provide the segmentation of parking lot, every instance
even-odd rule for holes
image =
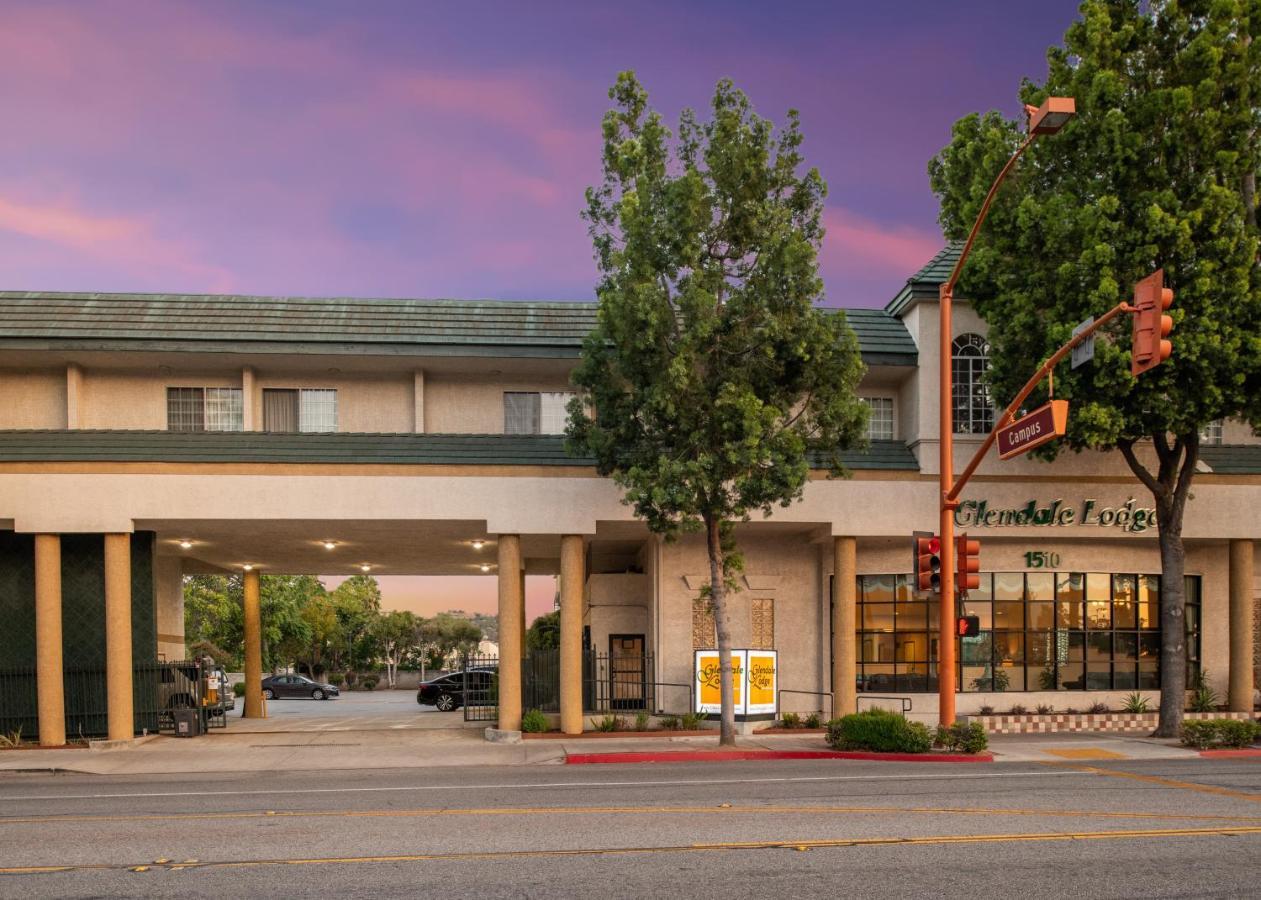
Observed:
[[[371,691],[343,692],[338,698],[320,701],[305,699],[275,699],[266,702],[267,717],[263,719],[242,719],[243,700],[237,697],[236,708],[227,715],[227,732],[232,733],[277,732],[329,732],[352,731],[435,729],[473,727],[485,727],[485,723],[465,723],[462,711],[440,712],[431,707],[417,704],[415,690],[379,690]]]

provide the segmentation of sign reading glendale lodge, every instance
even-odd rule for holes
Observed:
[[[1124,504],[1102,507],[1096,499],[1085,499],[1075,506],[1056,499],[1044,505],[1033,499],[1022,507],[997,509],[990,507],[987,500],[965,500],[960,502],[954,513],[955,523],[959,528],[980,527],[1082,526],[1113,527],[1131,533],[1142,533],[1157,526],[1156,509],[1138,506],[1132,496]]]

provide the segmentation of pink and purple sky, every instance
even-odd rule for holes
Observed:
[[[308,0],[245,2],[3,0],[0,156],[0,269],[5,289],[589,300],[596,279],[589,241],[579,216],[584,188],[599,179],[599,125],[616,72],[634,68],[669,122],[685,104],[704,110],[717,80],[728,76],[749,94],[759,114],[780,122],[789,106],[801,110],[807,161],[820,168],[830,187],[822,265],[829,305],[880,307],[941,245],[926,163],[948,140],[951,121],[971,111],[996,108],[1015,116],[1020,78],[1045,76],[1045,47],[1058,41],[1076,13],[1076,0],[904,0],[900,2],[488,2],[465,3]]]

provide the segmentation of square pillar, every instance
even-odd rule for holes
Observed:
[[[260,574],[256,568],[245,572],[243,578],[243,613],[245,688],[243,717],[248,718],[263,718],[261,680],[262,676],[260,591]]]
[[[583,730],[582,675],[582,629],[584,582],[584,553],[583,538],[578,535],[564,535],[561,539],[560,578],[560,665],[559,694],[561,731],[566,734],[581,734]]]
[[[135,733],[133,691],[132,625],[131,606],[131,545],[129,533],[104,534],[106,671],[108,739],[112,741],[131,740]]]
[[[519,535],[499,535],[497,539],[498,560],[499,679],[498,702],[498,730],[511,732],[520,731],[522,712],[522,652],[524,633],[522,556]]]
[[[857,608],[856,539],[852,537],[835,537],[833,544],[834,563],[833,567],[832,650],[832,688],[834,705],[833,716],[838,717],[857,712],[856,660],[857,652]]]
[[[1230,710],[1234,712],[1252,712],[1254,687],[1253,674],[1254,642],[1253,620],[1254,600],[1254,565],[1253,542],[1249,540],[1231,540],[1229,546],[1229,676],[1228,701]]]
[[[37,710],[40,745],[47,748],[65,745],[65,716],[62,621],[61,550],[60,536],[56,534],[37,534],[34,539],[35,613],[37,680]]]

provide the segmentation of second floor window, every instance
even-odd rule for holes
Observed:
[[[862,400],[869,406],[869,414],[867,430],[867,437],[871,440],[894,440],[894,422],[893,399],[884,397],[863,397]]]
[[[241,431],[243,427],[243,397],[241,388],[208,387],[167,387],[168,430],[186,432],[217,431]]]
[[[335,432],[337,428],[337,391],[333,389],[263,389],[263,408],[264,430],[271,432]]]
[[[574,392],[504,392],[504,434],[563,434],[567,423],[567,404],[575,396]]]
[[[994,412],[989,389],[982,379],[989,366],[988,354],[990,346],[984,338],[976,334],[963,334],[953,341],[953,376],[952,393],[954,432],[960,434],[988,434],[994,423]]]
[[[1208,423],[1200,433],[1201,443],[1207,445],[1219,445],[1223,444],[1224,434],[1224,419],[1219,419]]]

